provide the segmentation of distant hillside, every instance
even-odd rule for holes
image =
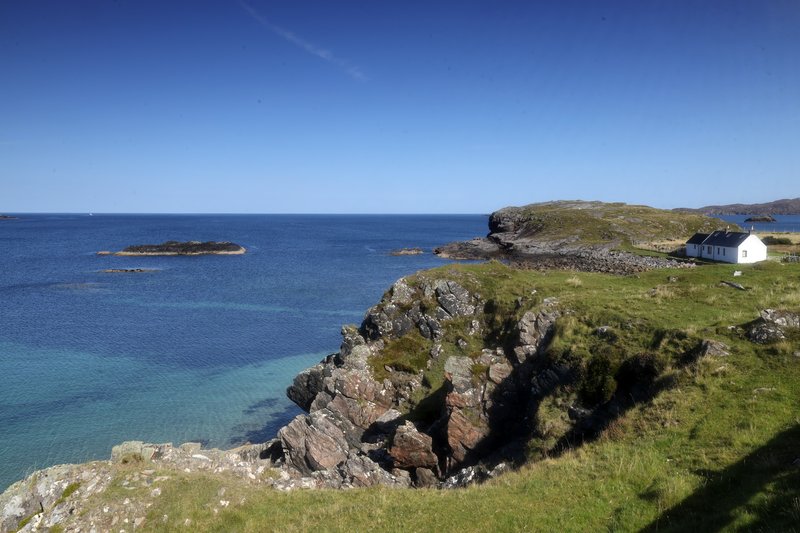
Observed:
[[[707,206],[696,209],[686,208],[678,208],[674,210],[675,212],[688,213],[698,213],[708,215],[796,215],[800,214],[800,198],[783,199],[765,203],[755,204],[736,204]]]

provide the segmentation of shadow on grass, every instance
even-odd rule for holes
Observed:
[[[743,516],[751,518],[745,524],[737,525],[737,529],[743,527],[750,531],[800,531],[800,425],[795,425],[777,435],[766,444],[751,453],[736,463],[718,472],[710,471],[696,472],[706,478],[704,485],[680,503],[667,511],[643,529],[644,532],[679,531],[717,531],[729,527],[734,520]]]

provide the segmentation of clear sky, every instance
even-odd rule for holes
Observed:
[[[3,0],[0,4],[0,212],[168,212],[485,213],[505,206],[557,199],[613,200],[667,207],[763,201],[800,196],[800,2],[763,0],[411,1],[291,1]]]

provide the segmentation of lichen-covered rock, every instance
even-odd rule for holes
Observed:
[[[433,283],[437,301],[446,314],[451,317],[466,316],[473,315],[476,309],[472,295],[462,286],[454,281],[444,280],[440,279]]]
[[[797,329],[800,328],[800,314],[784,310],[769,309],[765,309],[760,312],[760,317],[751,323],[747,330],[747,337],[753,342],[761,344],[766,344],[782,340],[787,337],[787,330]]]
[[[410,485],[410,477],[404,476],[396,476],[381,467],[374,461],[365,455],[354,452],[350,452],[347,459],[339,468],[341,476],[346,484],[353,487],[368,487],[380,485],[394,487],[406,487]]]
[[[464,356],[451,356],[445,362],[444,369],[445,377],[451,384],[454,391],[461,393],[473,388],[472,379],[472,368],[474,363],[471,358]]]
[[[724,357],[730,355],[729,348],[726,344],[715,340],[705,339],[700,344],[698,357]]]
[[[765,309],[760,312],[760,317],[766,322],[774,324],[778,326],[789,328],[800,328],[800,314],[791,312],[785,310]]]
[[[776,324],[761,321],[754,324],[748,329],[747,334],[748,339],[759,344],[767,344],[785,339],[786,337],[782,327]]]
[[[553,325],[560,314],[556,306],[557,300],[549,300],[546,304],[543,309],[537,312],[531,311],[524,313],[517,326],[518,336],[518,341],[517,345],[514,349],[514,353],[517,363],[522,364],[529,358],[534,356],[538,353],[539,349],[547,343],[552,332]]]

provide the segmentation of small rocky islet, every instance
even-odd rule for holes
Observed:
[[[773,216],[769,215],[755,215],[751,216],[744,220],[744,222],[752,222],[769,223],[773,223],[777,221]]]
[[[181,242],[172,240],[159,244],[149,244],[131,245],[118,252],[104,251],[97,252],[98,255],[133,256],[173,256],[182,255],[186,256],[203,255],[240,255],[246,253],[246,248],[238,244],[232,242],[226,241],[219,242],[215,241],[189,241]]]

